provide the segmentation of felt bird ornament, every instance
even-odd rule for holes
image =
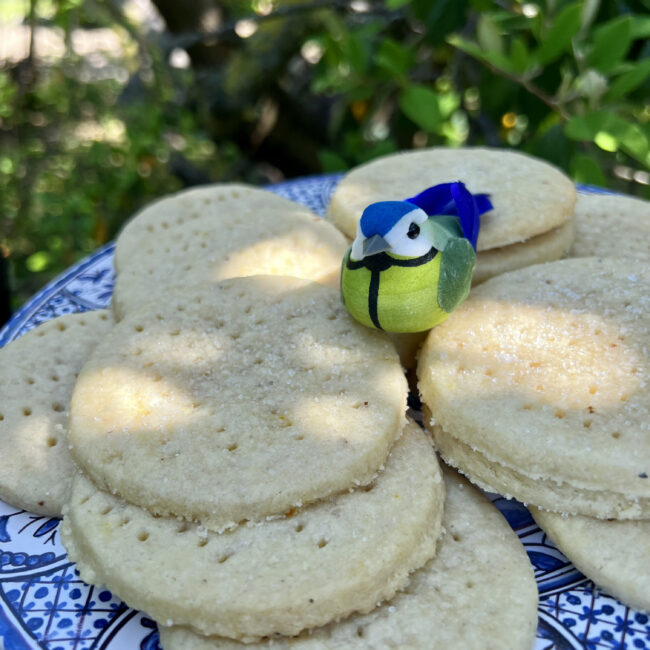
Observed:
[[[341,276],[342,301],[353,317],[366,326],[396,333],[411,333],[427,330],[441,323],[468,296],[476,260],[476,245],[480,224],[480,215],[492,209],[488,196],[483,194],[471,194],[461,181],[433,186],[413,197],[402,201],[384,201],[369,205],[363,212],[354,242],[344,257]]]

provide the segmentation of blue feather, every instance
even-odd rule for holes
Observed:
[[[487,194],[471,194],[462,182],[455,182],[435,185],[412,197],[405,200],[423,209],[429,216],[440,215],[454,215],[459,217],[463,234],[470,242],[475,250],[480,226],[480,215],[494,208],[493,207]]]

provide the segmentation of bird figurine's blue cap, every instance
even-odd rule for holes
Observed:
[[[363,212],[360,222],[361,231],[367,239],[375,235],[385,236],[402,217],[415,209],[414,205],[401,201],[384,201],[369,205]]]
[[[341,279],[342,299],[353,317],[367,326],[397,333],[417,332],[429,329],[443,321],[468,295],[476,260],[476,249],[480,225],[480,215],[493,208],[487,194],[471,194],[461,181],[432,186],[416,195],[401,201],[384,201],[371,204],[363,211],[355,240],[344,258]]]

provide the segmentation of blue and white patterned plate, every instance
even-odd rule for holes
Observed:
[[[32,515],[0,502],[0,650],[44,649],[49,650],[159,650],[156,624],[144,615],[129,608],[105,589],[88,586],[81,581],[60,543],[57,519]],[[535,650],[602,649],[650,649],[650,625],[648,615],[631,610],[600,591],[574,568],[537,527],[524,505],[494,495],[493,500],[523,542],[534,567],[540,595],[538,632]],[[69,270],[46,287],[22,308],[0,332],[0,347],[46,320],[63,314],[108,307],[114,282],[112,267],[113,244],[109,244]],[[272,191],[305,204],[319,214],[323,213],[340,176],[321,176],[302,179],[273,186]]]

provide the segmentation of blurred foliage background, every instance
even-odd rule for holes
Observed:
[[[486,145],[515,148],[549,160],[575,179],[650,199],[650,0],[385,0],[182,0],[1,0],[0,5],[0,281],[14,308],[57,273],[110,239],[133,212],[157,196],[198,183],[239,180],[260,184],[306,174],[339,171],[396,150],[434,146]],[[0,318],[8,316],[6,298]]]

